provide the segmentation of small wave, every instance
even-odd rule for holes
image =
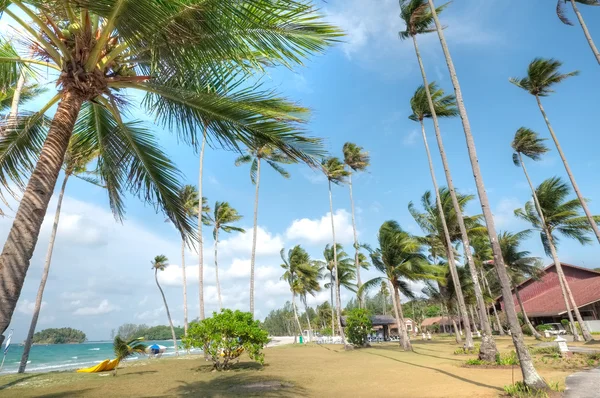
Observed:
[[[92,348],[88,350],[94,351],[98,351],[101,349],[99,348]]]
[[[73,356],[73,357],[70,358],[72,359],[78,359],[78,357],[77,356]]]

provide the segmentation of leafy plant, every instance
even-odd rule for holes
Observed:
[[[476,359],[470,359],[466,361],[466,365],[481,365],[485,364],[485,362],[479,359],[475,358]]]
[[[346,322],[347,326],[346,330],[349,342],[355,346],[363,347],[367,346],[368,336],[372,329],[372,323],[369,315],[369,311],[365,309],[355,308],[349,312]]]
[[[545,391],[539,390],[526,386],[521,380],[515,383],[507,386],[504,386],[504,390],[507,395],[511,397],[529,397],[544,398],[549,397]]]
[[[543,324],[541,324],[536,326],[536,329],[541,332],[548,330],[552,330],[552,326]]]
[[[453,353],[455,355],[467,355],[476,354],[479,352],[481,344],[480,343],[476,343],[473,348],[469,349],[463,348],[456,349]]]
[[[531,347],[530,349],[530,353],[533,354],[537,354],[552,355],[556,354],[560,355],[560,350],[557,345],[551,345],[553,346],[539,347]]]
[[[501,353],[497,354],[496,359],[496,364],[499,365],[504,366],[515,365],[519,365],[519,361],[518,359],[515,351],[511,351],[508,353]]]
[[[246,352],[251,359],[264,365],[264,355],[261,350],[269,341],[267,332],[261,328],[258,321],[253,320],[252,314],[248,312],[235,311],[224,309],[219,313],[213,312],[213,316],[191,325],[188,333],[188,337],[183,339],[183,344],[196,347],[203,347],[207,356],[211,359],[216,370],[225,370],[229,368],[231,361],[239,358],[242,353]]]
[[[118,336],[116,336],[113,343],[113,348],[116,358],[119,363],[123,360],[135,354],[145,354],[146,346],[140,341],[144,339],[141,338],[134,339],[128,342],[122,339]],[[115,366],[113,375],[117,375],[117,368]]]

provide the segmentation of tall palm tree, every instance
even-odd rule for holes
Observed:
[[[537,278],[541,272],[540,259],[536,257],[531,257],[529,251],[521,251],[520,247],[524,239],[528,237],[530,231],[522,231],[518,233],[505,232],[500,233],[499,238],[505,263],[509,269],[509,273],[514,287],[516,297],[522,313],[525,323],[534,337],[538,340],[542,339],[541,335],[532,325],[525,310],[519,291],[518,287],[519,281],[529,277]]]
[[[205,320],[204,292],[204,266],[203,235],[203,224],[202,219],[204,211],[203,210],[203,203],[199,203],[197,214],[198,218],[197,223],[198,242],[199,276],[199,320]],[[199,166],[198,189],[198,197],[202,197],[204,200],[203,191],[203,174],[204,156],[207,137],[207,125],[206,121],[202,125],[202,141],[199,152]]]
[[[337,271],[343,274],[342,269],[347,270],[353,266],[352,260],[344,250],[342,244],[337,243],[335,246],[335,253],[332,245],[327,244],[323,252],[324,264],[321,264],[321,268],[320,272],[323,278],[327,278],[330,282],[337,279],[334,277],[335,265],[334,259],[336,259],[339,270]],[[335,317],[334,313],[336,306],[334,302],[334,283],[329,283],[324,286],[330,289],[331,301],[331,322],[332,334],[335,335]]]
[[[283,262],[281,266],[285,271],[281,278],[290,284],[290,289],[292,293],[292,304],[294,316],[300,333],[302,335],[302,327],[297,313],[296,298],[297,294],[309,293],[315,291],[314,279],[318,278],[319,272],[318,268],[313,265],[308,254],[300,245],[297,245],[289,250],[286,257],[284,248],[281,249],[280,254]]]
[[[589,244],[591,240],[588,235],[590,228],[586,217],[580,216],[581,204],[577,199],[567,200],[571,189],[558,177],[553,177],[542,182],[535,190],[535,196],[538,202],[537,206],[532,201],[527,202],[524,209],[515,209],[515,216],[529,222],[535,230],[540,231],[540,235],[546,254],[553,258],[561,284],[566,305],[575,337],[577,332],[571,313],[570,304],[586,341],[592,340],[592,336],[582,318],[563,271],[557,252],[558,239],[557,234],[577,240],[582,244]],[[593,216],[595,220],[600,220],[600,216]],[[537,207],[539,206],[539,213]]]
[[[296,286],[300,300],[304,304],[306,318],[308,326],[309,333],[308,337],[310,343],[313,333],[308,308],[307,299],[307,295],[311,295],[314,297],[317,292],[321,290],[321,287],[319,283],[320,275],[320,268],[318,263],[309,260],[308,266],[302,268],[304,269],[300,272],[296,281]]]
[[[491,304],[496,322],[496,326],[498,331],[501,336],[505,335],[504,329],[502,325],[495,305],[493,305],[495,297],[498,297],[492,293],[490,285],[486,275],[487,271],[485,265],[489,265],[491,260],[493,260],[493,255],[489,238],[485,235],[470,240],[473,248],[473,257],[477,268],[481,276],[482,285],[485,287],[488,294],[486,304],[489,308]]]
[[[360,290],[364,292],[374,288],[380,288],[383,283],[390,283],[392,288],[392,299],[397,326],[400,336],[400,345],[405,350],[412,350],[404,319],[400,295],[403,294],[409,298],[413,298],[414,294],[410,288],[409,282],[431,279],[437,278],[438,267],[429,265],[422,253],[422,244],[408,233],[403,230],[396,221],[386,221],[380,228],[377,236],[379,248],[372,252],[371,256],[372,264],[383,276],[374,278],[364,283]]]
[[[347,177],[351,174],[345,168],[343,163],[337,157],[331,157],[322,160],[321,166],[324,173],[328,180],[329,196],[330,212],[332,231],[332,247],[337,247],[336,242],[333,207],[332,194],[332,184],[340,185],[347,182]],[[348,348],[345,337],[344,331],[341,325],[341,303],[340,290],[339,286],[336,286],[335,291],[336,295],[337,323],[344,346]],[[333,250],[334,274],[338,275],[338,267],[337,250]]]
[[[59,90],[36,114],[39,119],[56,104],[56,110],[38,161],[31,166],[33,170],[0,258],[0,277],[4,282],[0,291],[0,334],[6,330],[14,311],[52,192],[55,186],[75,123],[84,104],[94,104],[106,110],[117,128],[111,130],[105,141],[122,141],[131,145],[133,138],[123,126],[123,112],[128,106],[122,92],[140,91],[146,95],[143,105],[161,125],[176,129],[182,141],[196,145],[200,141],[196,135],[206,121],[210,137],[223,146],[252,145],[251,138],[259,137],[275,145],[292,157],[313,162],[297,144],[306,141],[297,126],[307,110],[281,98],[251,82],[264,71],[265,65],[281,64],[293,67],[314,53],[321,52],[342,34],[338,29],[326,23],[310,3],[293,1],[252,0],[251,5],[237,0],[191,0],[183,2],[157,2],[153,0],[96,2],[86,0],[36,1],[8,0],[0,3],[3,18],[10,18],[23,42],[30,44],[27,58],[12,48],[0,47],[0,76],[6,77],[5,70],[16,77],[25,65],[40,71],[51,68]],[[141,181],[142,176],[133,173],[117,182],[136,187],[144,198],[162,197],[167,215],[190,231],[183,208],[176,198],[177,189],[155,192]],[[107,145],[115,152],[113,157],[121,159],[120,147]],[[47,73],[38,73],[46,80]]]
[[[173,342],[176,355],[179,355],[177,341],[173,324],[172,320],[166,299],[163,291],[159,283],[157,275],[158,275],[158,271],[164,271],[168,264],[168,258],[163,255],[157,255],[151,262],[153,270],[154,268],[155,278],[156,284],[161,294],[165,307],[169,323],[171,329]]]
[[[581,26],[587,41],[598,63],[600,64],[600,53],[594,42],[582,16],[576,4],[577,3],[594,6],[600,6],[600,1],[596,0],[557,0],[557,6],[556,11],[559,18],[564,24],[572,26],[573,24],[566,15],[566,11],[564,8],[564,4],[568,1],[570,2],[573,9]]]
[[[214,252],[215,269],[216,283],[219,307],[220,311],[222,307],[221,290],[220,286],[218,268],[218,253],[219,231],[222,231],[226,233],[236,232],[245,233],[244,229],[229,224],[231,224],[240,220],[244,217],[239,214],[236,209],[232,208],[228,202],[221,202],[217,201],[214,208],[213,215],[207,217],[208,224],[213,226]]]
[[[544,97],[553,92],[552,87],[572,76],[577,76],[579,72],[575,71],[564,74],[559,73],[559,68],[563,65],[560,61],[553,59],[536,58],[528,66],[527,76],[523,78],[509,78],[510,82],[532,94],[536,99],[539,108],[545,121],[553,141],[558,151],[566,171],[571,183],[589,223],[594,232],[599,243],[600,243],[600,230],[592,215],[575,179],[561,146],[542,105],[540,97]]]
[[[270,166],[280,175],[285,178],[290,178],[289,173],[279,164],[291,164],[292,160],[272,145],[265,143],[258,143],[255,148],[249,149],[247,154],[239,156],[235,162],[236,167],[242,164],[251,163],[250,172],[250,177],[252,182],[255,186],[255,196],[253,226],[253,236],[251,253],[250,288],[250,312],[254,317],[254,276],[256,249],[258,218],[258,207],[259,191],[261,168],[261,160],[263,160]]]
[[[440,116],[446,117],[456,115],[455,98],[444,96],[443,90],[436,94],[441,103],[435,103],[431,88],[428,82],[417,42],[417,35],[434,32],[433,15],[426,0],[410,0],[401,5],[401,18],[406,22],[406,30],[400,33],[400,39],[412,38],[423,81],[423,91],[415,99],[417,108],[421,110],[421,117],[428,117],[432,119],[448,187],[450,191],[455,211],[459,216],[459,225],[461,229],[463,246],[466,258],[474,280],[474,287],[480,316],[484,321],[484,331],[485,337],[482,341],[480,355],[486,360],[493,361],[497,352],[485,308],[483,298],[471,252],[469,240],[466,229],[460,219],[462,215],[456,196],[451,173],[438,123],[437,110],[441,111]],[[468,317],[461,292],[457,297],[459,305],[459,310],[464,322]],[[466,321],[466,338],[468,347],[473,347],[471,332]],[[459,279],[455,269],[454,262],[450,261],[450,270],[455,282]],[[447,4],[433,11],[440,12],[445,8]],[[424,127],[421,119],[422,131]],[[456,282],[455,284],[459,290],[460,288]],[[433,173],[431,178],[435,179]],[[430,169],[432,164],[430,160]],[[437,187],[434,188],[437,193]]]
[[[348,176],[348,184],[350,195],[352,219],[355,252],[354,261],[356,272],[356,276],[358,288],[362,285],[360,274],[359,245],[358,240],[355,217],[355,209],[353,195],[353,191],[352,176],[353,172],[360,172],[365,171],[370,164],[370,157],[368,152],[364,151],[362,147],[350,142],[346,142],[343,147],[344,161],[345,164],[348,168],[350,173]],[[359,295],[358,300],[360,309],[364,307],[363,297]]]
[[[511,283],[503,260],[494,221],[478,161],[475,144],[456,71],[443,32],[444,26],[440,23],[433,0],[428,0],[431,12],[446,61],[453,86],[462,123],[472,170],[484,217],[486,223],[494,257],[494,264],[502,289],[502,295],[506,304],[505,310],[510,327],[512,338],[520,363],[524,384],[532,388],[547,389],[548,385],[539,375],[536,371],[524,340],[512,297]]]
[[[386,281],[382,281],[381,284],[380,290],[379,292],[382,298],[382,310],[383,315],[386,315],[387,309],[387,298],[390,294],[388,286],[388,284]]]
[[[72,138],[67,151],[63,168],[64,172],[64,177],[58,198],[54,219],[47,250],[41,279],[37,294],[31,322],[27,337],[25,341],[21,360],[18,371],[20,373],[24,373],[27,365],[30,351],[42,304],[43,296],[50,268],[54,246],[58,229],[63,199],[69,177],[76,177],[92,183],[99,186],[99,183],[87,169],[88,164],[97,158],[98,152],[87,143],[78,142],[77,135]]]

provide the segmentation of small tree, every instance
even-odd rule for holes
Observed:
[[[263,348],[269,341],[267,331],[261,329],[258,321],[253,320],[252,314],[248,312],[235,311],[224,309],[218,314],[213,311],[213,316],[191,325],[188,331],[188,337],[183,339],[186,346],[204,347],[205,353],[212,360],[215,370],[224,370],[228,369],[231,361],[237,359],[245,351],[251,359],[263,364],[264,360]]]
[[[127,342],[118,336],[116,336],[113,343],[113,347],[116,358],[119,364],[125,359],[135,354],[145,354],[146,346],[140,341],[144,338],[138,338]],[[116,376],[118,364],[114,369],[113,376]]]
[[[372,329],[372,323],[369,315],[370,315],[368,310],[359,308],[355,308],[349,312],[346,322],[346,330],[349,342],[355,346],[360,347],[365,347],[369,344],[367,339]]]

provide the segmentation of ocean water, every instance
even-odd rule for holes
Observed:
[[[37,372],[58,371],[76,369],[92,366],[105,360],[114,358],[114,355],[111,341],[100,341],[96,342],[88,342],[77,344],[35,345],[30,349],[29,362],[26,369],[27,372]],[[5,362],[0,374],[11,373],[16,373],[20,362],[23,351],[23,346],[12,344],[9,349]],[[172,340],[166,341],[144,341],[144,345],[151,345],[155,343],[168,347],[163,355],[168,356],[175,354]],[[127,359],[127,361],[136,360],[141,357],[135,356]],[[0,362],[2,353],[0,350]]]

